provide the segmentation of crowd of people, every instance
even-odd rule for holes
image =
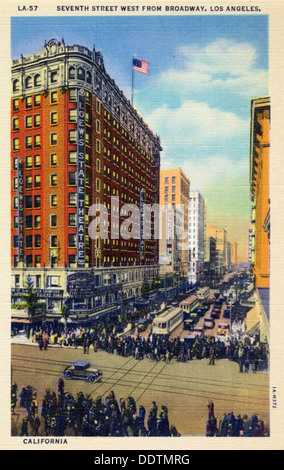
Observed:
[[[195,359],[208,359],[210,365],[214,365],[216,360],[225,358],[238,362],[240,372],[258,371],[260,362],[267,368],[269,352],[266,345],[260,343],[254,338],[243,335],[241,338],[229,337],[224,340],[203,334],[190,343],[178,337],[170,338],[166,336],[150,334],[146,336],[142,335],[116,335],[116,324],[108,323],[89,328],[79,327],[46,330],[40,329],[36,331],[30,330],[29,339],[38,344],[40,349],[46,349],[48,344],[78,348],[83,347],[85,353],[101,350],[126,357],[133,356],[137,361],[147,357],[157,361],[170,362],[174,359],[178,361],[185,362]]]
[[[233,411],[226,413],[224,413],[218,421],[214,414],[214,404],[211,399],[208,404],[208,419],[206,425],[206,437],[225,437],[229,436],[234,437],[260,437],[269,436],[269,430],[262,419],[256,414],[252,415],[250,419],[246,413],[243,417],[239,414],[235,415]]]
[[[121,398],[117,400],[113,391],[108,394],[104,401],[100,395],[93,399],[90,395],[79,392],[75,396],[64,391],[64,380],[59,377],[57,385],[57,392],[47,389],[41,402],[38,401],[36,392],[31,386],[23,387],[19,392],[19,406],[25,408],[26,414],[21,423],[20,436],[37,435],[41,432],[48,436],[115,436],[180,436],[174,425],[169,424],[167,407],[163,405],[159,413],[157,403],[153,401],[147,417],[144,406],[137,407],[134,397]],[[17,394],[17,385],[13,383],[11,389],[11,408],[14,415],[18,399]]]

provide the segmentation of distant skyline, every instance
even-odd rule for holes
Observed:
[[[155,133],[160,136],[163,150],[161,154],[161,169],[181,167],[190,180],[191,189],[198,189],[207,202],[208,222],[227,229],[229,240],[238,242],[242,260],[246,262],[247,248],[247,234],[250,218],[249,172],[250,104],[252,98],[268,95],[268,16],[255,15],[225,16],[158,16],[147,16],[15,17],[11,19],[11,54],[13,59],[33,53],[43,48],[45,42],[52,38],[63,39],[66,44],[80,44],[102,52],[106,70],[126,96],[131,100],[131,63],[134,56],[150,63],[150,76],[134,73],[134,105]]]

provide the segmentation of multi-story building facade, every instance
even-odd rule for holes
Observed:
[[[232,267],[237,266],[238,262],[238,246],[237,242],[230,242],[231,248],[231,263]]]
[[[206,224],[206,236],[215,238],[216,242],[216,272],[221,276],[226,272],[227,266],[227,231],[223,228],[219,228],[213,224]]]
[[[189,243],[189,283],[195,283],[200,281],[202,277],[205,252],[204,242],[205,236],[205,202],[200,192],[196,190],[194,191],[190,191],[189,218],[189,237],[188,235]]]
[[[261,341],[267,341],[269,337],[269,314],[270,316],[269,297],[270,243],[270,201],[269,178],[269,161],[270,139],[270,97],[262,97],[251,101],[250,163],[250,184],[252,208],[251,215],[251,223],[249,235],[251,243],[250,258],[252,265],[254,277],[256,299],[260,320],[260,335]]]
[[[190,182],[188,178],[180,168],[166,170],[161,168],[160,175],[160,208],[165,208],[165,212],[161,211],[161,229],[159,249],[160,255],[160,276],[163,283],[163,276],[171,276],[175,277],[178,283],[184,278],[188,284],[188,218],[189,196]]]
[[[255,278],[255,285],[258,287],[269,287],[269,247],[270,215],[269,182],[269,155],[270,139],[269,135],[270,131],[270,99],[266,97],[252,100],[251,107],[251,139],[250,162],[250,180],[252,207],[251,217],[252,229],[251,235],[254,237],[254,253],[253,266]]]
[[[11,145],[12,217],[12,302],[19,302],[28,277],[32,279],[38,299],[45,302],[47,315],[51,318],[57,315],[67,297],[70,307],[70,316],[78,319],[95,317],[100,311],[120,304],[119,297],[132,298],[140,293],[143,280],[158,277],[159,241],[151,225],[148,238],[142,237],[143,205],[159,203],[160,139],[150,129],[106,71],[101,53],[78,45],[66,46],[64,41],[50,40],[41,51],[12,61]],[[127,204],[135,207],[132,212],[125,208]],[[99,211],[104,206],[107,213]]]

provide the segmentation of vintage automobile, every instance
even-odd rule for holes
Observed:
[[[215,325],[215,321],[211,318],[204,318],[203,324],[203,328],[204,328],[207,329],[205,328],[213,329]]]
[[[210,315],[212,319],[216,319],[220,318],[220,310],[215,308],[214,308],[211,313]]]
[[[92,383],[94,382],[102,376],[102,372],[99,370],[92,368],[90,364],[88,362],[84,361],[78,361],[80,360],[76,361],[71,365],[66,367],[62,373],[63,377],[67,379],[67,380],[72,379],[77,379],[86,380]]]
[[[229,332],[229,324],[227,323],[219,323],[218,325],[217,334],[221,336],[227,336]]]

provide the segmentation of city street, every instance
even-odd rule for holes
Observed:
[[[83,354],[83,348],[53,347],[40,351],[38,346],[30,344],[12,344],[11,351],[12,373],[12,382],[16,383],[19,391],[21,387],[31,386],[37,391],[37,399],[40,404],[46,389],[57,392],[57,381],[65,367],[69,365],[76,360],[88,360],[93,367],[100,369],[103,373],[101,381],[91,384],[84,381],[74,380],[68,381],[64,379],[65,391],[75,394],[80,391],[94,398],[100,395],[103,400],[112,389],[117,399],[132,396],[138,406],[144,405],[147,417],[153,400],[157,402],[158,414],[163,404],[168,408],[170,425],[175,425],[180,435],[205,435],[206,422],[208,415],[207,404],[210,399],[214,400],[215,412],[218,422],[223,413],[233,412],[242,416],[246,413],[249,417],[255,413],[268,423],[269,397],[269,376],[268,372],[246,373],[239,373],[239,365],[226,359],[217,360],[214,365],[209,365],[208,359],[194,360],[184,363],[173,361],[168,364],[164,362],[156,362],[147,358],[140,361],[136,360],[132,357],[124,357],[102,351],[95,353],[92,348],[89,354]],[[22,419],[25,415],[25,408],[19,408],[19,401],[16,408],[16,414],[12,416],[12,435],[18,435]],[[43,435],[42,426],[38,434]]]

